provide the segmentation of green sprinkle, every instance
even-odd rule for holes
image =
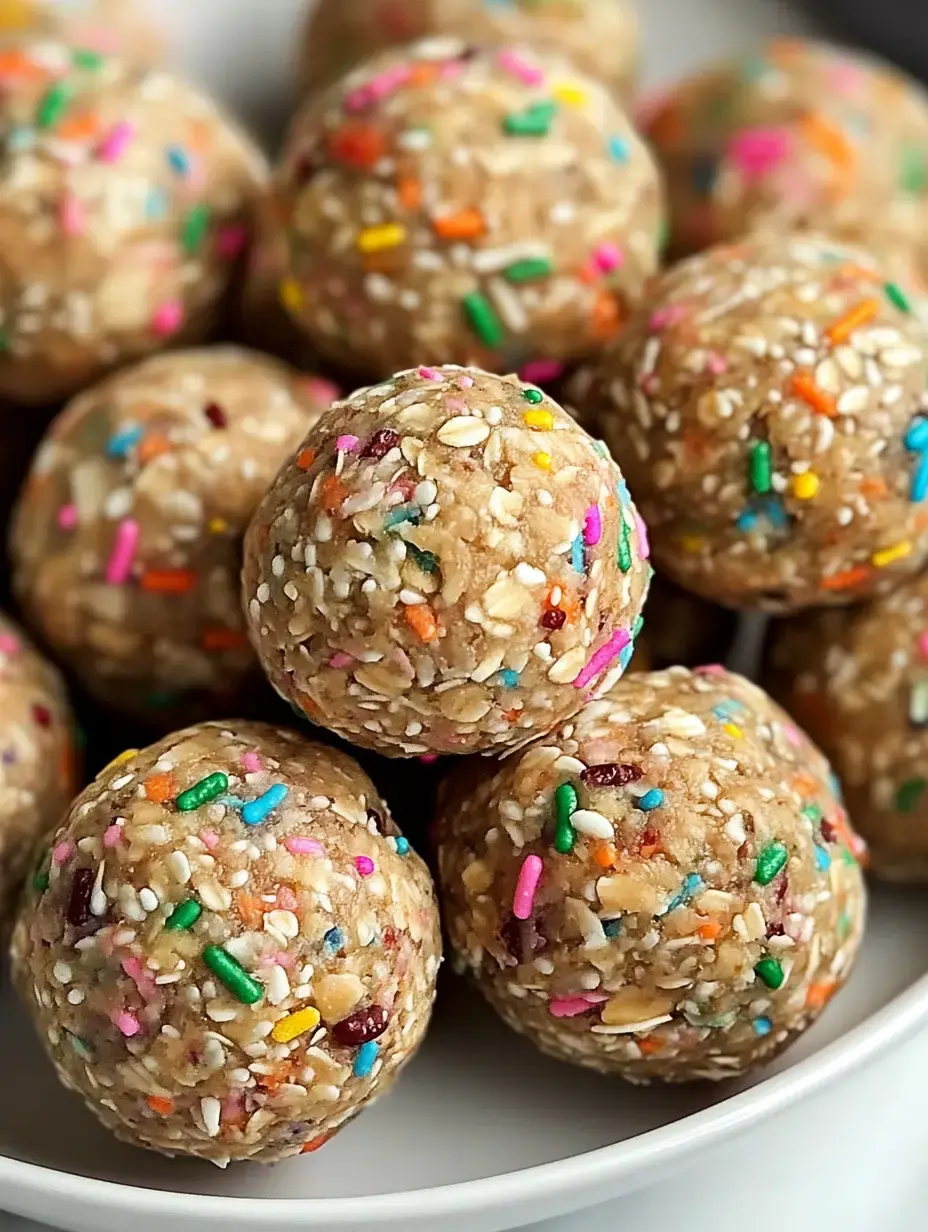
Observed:
[[[543,400],[544,396],[541,391],[533,388],[523,389],[522,395],[525,401],[531,404],[536,405],[540,404]]]
[[[504,277],[511,283],[517,285],[550,275],[553,271],[553,266],[551,261],[545,258],[526,258],[515,262],[504,270]]]
[[[72,50],[71,57],[73,66],[83,70],[94,71],[100,68],[105,62],[105,57],[99,53],[86,48],[77,48]]]
[[[626,574],[631,568],[633,561],[630,543],[630,531],[623,512],[620,510],[619,521],[619,534],[617,560],[620,570]]]
[[[221,772],[217,772],[207,776],[178,795],[175,800],[175,806],[180,812],[194,811],[203,805],[213,800],[228,789],[229,784],[226,774]]]
[[[416,545],[407,540],[406,545],[407,553],[411,555],[417,566],[424,572],[429,574],[433,574],[439,571],[439,558],[432,552],[418,548]]]
[[[551,124],[558,110],[557,103],[552,100],[537,103],[520,113],[512,113],[504,117],[502,126],[505,133],[515,136],[546,136],[550,129]]]
[[[503,342],[505,334],[502,324],[492,305],[486,297],[476,290],[465,296],[462,301],[464,311],[475,333],[486,346],[493,348],[497,347]]]
[[[220,946],[210,945],[203,950],[202,956],[205,963],[231,993],[243,1004],[254,1004],[262,998],[264,991],[263,986],[247,972],[236,959]]]
[[[185,252],[189,255],[195,254],[201,247],[206,237],[210,222],[210,211],[208,206],[202,203],[193,206],[187,215],[182,225],[181,242]]]
[[[196,899],[189,899],[177,905],[165,925],[165,929],[172,931],[187,930],[194,925],[202,913],[202,906]]]
[[[59,81],[50,88],[40,101],[36,117],[36,126],[41,129],[47,129],[52,127],[60,120],[67,108],[74,94],[74,87],[66,81]]]
[[[780,988],[784,981],[785,977],[782,965],[776,958],[768,956],[761,959],[754,967],[754,971],[767,987],[775,990]]]
[[[788,850],[784,844],[777,842],[772,842],[761,851],[757,859],[754,880],[759,885],[766,886],[781,872],[788,860]]]
[[[928,185],[928,170],[923,153],[919,146],[909,145],[903,150],[901,173],[901,186],[903,191],[919,195]]]
[[[899,285],[893,282],[889,282],[884,285],[884,291],[887,298],[891,303],[905,313],[911,313],[911,302]]]
[[[812,804],[804,807],[801,811],[802,816],[814,824],[818,823],[822,817],[822,810],[817,804]]]
[[[750,455],[750,479],[753,490],[759,494],[768,494],[772,488],[771,450],[769,443],[760,440],[752,445]]]
[[[895,802],[896,809],[901,812],[906,813],[914,811],[925,788],[928,784],[924,778],[916,777],[903,782],[896,793]]]
[[[637,639],[645,624],[645,621],[643,615],[639,614],[632,629],[632,640]]]
[[[555,795],[556,825],[555,831],[554,846],[556,851],[561,854],[567,854],[571,852],[576,840],[576,833],[570,821],[572,815],[578,808],[578,795],[574,787],[568,783],[563,783],[556,788]]]
[[[47,867],[40,866],[33,876],[32,885],[33,890],[39,893],[43,893],[48,889],[50,882],[49,872]]]

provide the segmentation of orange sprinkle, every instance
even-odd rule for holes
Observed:
[[[712,920],[708,920],[698,927],[697,933],[702,939],[710,941],[714,940],[718,937],[722,930],[722,925],[718,921]]]
[[[609,842],[604,841],[598,843],[595,847],[593,853],[596,863],[603,868],[608,868],[615,865],[618,858],[618,854],[615,845]]]
[[[837,983],[833,978],[810,983],[806,997],[806,1004],[808,1008],[820,1009],[824,1007],[836,991]]]
[[[321,487],[321,502],[324,509],[330,513],[337,512],[348,495],[348,490],[338,477],[334,473],[327,476]]]
[[[257,1085],[265,1090],[274,1091],[289,1080],[292,1075],[292,1066],[288,1063],[282,1062],[269,1068],[270,1072],[263,1073],[256,1075]]]
[[[174,798],[177,793],[175,783],[171,774],[166,772],[154,774],[145,779],[143,784],[147,798],[155,803],[163,803]]]
[[[623,321],[622,305],[614,294],[605,290],[601,290],[597,294],[592,310],[591,317],[592,330],[594,337],[601,339],[611,337],[621,328]]]
[[[413,176],[401,176],[397,184],[397,194],[400,205],[405,209],[412,211],[416,210],[420,207],[422,198],[422,189],[421,182]]]
[[[209,124],[200,119],[188,118],[187,123],[188,136],[187,142],[190,147],[199,152],[208,150],[211,139],[211,130]]]
[[[338,161],[362,169],[367,169],[375,165],[383,156],[386,149],[385,139],[382,131],[368,125],[358,124],[348,124],[329,136],[328,147],[330,155]]]
[[[240,891],[236,893],[236,905],[242,922],[248,929],[262,928],[265,905],[260,897]]]
[[[164,435],[152,434],[143,438],[138,447],[138,456],[140,463],[144,465],[161,455],[172,450],[171,443]]]
[[[842,130],[822,113],[812,112],[806,114],[802,119],[800,126],[804,139],[811,145],[829,158],[834,164],[845,170],[853,166],[856,160],[854,148]]]
[[[19,50],[12,49],[0,53],[0,78],[13,76],[17,76],[32,79],[42,79],[48,75],[44,68]]]
[[[652,843],[650,844],[642,845],[639,850],[640,857],[644,859],[649,859],[659,851],[660,847],[658,843]]]
[[[861,301],[850,309],[845,315],[831,325],[825,332],[826,338],[834,345],[839,345],[848,339],[854,331],[874,319],[879,310],[879,302],[872,297]]]
[[[433,227],[436,233],[440,238],[450,240],[461,240],[477,238],[485,232],[485,224],[483,216],[478,209],[466,209],[455,214],[447,215],[433,221]]]
[[[637,1042],[640,1051],[646,1055],[654,1054],[660,1052],[663,1047],[663,1042],[658,1038],[651,1036],[647,1036]]]
[[[99,120],[97,115],[91,112],[86,112],[69,118],[58,125],[55,136],[64,141],[75,142],[89,142],[99,133]]]
[[[791,383],[791,392],[803,401],[817,413],[833,418],[836,414],[836,402],[835,398],[817,386],[812,378],[806,373],[796,373],[793,377]]]
[[[819,789],[819,785],[815,778],[805,773],[797,773],[792,780],[795,789],[803,798],[812,797],[818,793]]]
[[[161,593],[180,594],[188,592],[197,585],[197,575],[194,571],[179,569],[146,570],[141,576],[140,584],[143,589],[150,592]]]
[[[861,493],[871,498],[879,499],[887,497],[889,493],[886,483],[880,476],[867,476],[861,481],[860,486]]]
[[[324,1134],[316,1137],[302,1146],[301,1153],[310,1153],[316,1151],[326,1143],[332,1135]]]
[[[838,591],[853,588],[865,582],[870,574],[866,566],[858,566],[821,579],[820,585],[823,590],[831,590]]]
[[[426,643],[433,641],[438,635],[438,627],[434,613],[428,604],[413,604],[405,607],[405,618],[410,627],[420,640]]]
[[[440,64],[421,62],[413,66],[406,81],[406,85],[411,88],[421,88],[432,84],[437,78],[441,69]]]
[[[202,648],[208,652],[218,652],[243,649],[248,643],[247,635],[242,630],[219,627],[205,630],[202,639]]]
[[[314,449],[308,447],[300,450],[296,458],[296,462],[297,468],[304,471],[309,469],[315,460],[316,454]]]
[[[147,1101],[150,1108],[158,1115],[168,1117],[174,1112],[174,1105],[173,1100],[167,1097],[153,1095],[148,1097]]]

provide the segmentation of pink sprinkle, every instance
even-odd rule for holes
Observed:
[[[118,845],[122,836],[122,827],[118,824],[114,823],[106,828],[103,835],[103,845],[107,848],[112,848]]]
[[[234,1090],[224,1097],[221,1104],[220,1121],[225,1122],[236,1122],[244,1111],[244,1094],[238,1090]]]
[[[66,194],[63,198],[60,205],[59,218],[62,230],[65,234],[71,236],[83,234],[85,223],[85,217],[82,204],[79,199],[71,194]]]
[[[108,163],[114,163],[120,160],[135,137],[135,127],[130,121],[119,121],[102,140],[97,150],[97,156],[99,160]]]
[[[525,85],[532,86],[540,84],[543,80],[543,73],[538,67],[531,64],[515,51],[506,49],[501,51],[498,56],[498,61],[501,66]]]
[[[55,847],[52,855],[52,859],[55,864],[60,866],[66,863],[76,852],[76,847],[73,841],[69,840],[64,840]]]
[[[726,358],[722,355],[718,353],[711,353],[707,356],[706,363],[706,367],[709,372],[714,375],[723,375],[727,370],[728,366]]]
[[[331,657],[328,665],[334,669],[340,670],[349,667],[354,661],[354,657],[346,652],[340,651],[334,653]]]
[[[130,1038],[136,1035],[141,1029],[140,1023],[135,1015],[127,1011],[113,1013],[112,1019],[113,1023],[125,1037]]]
[[[724,666],[720,664],[710,664],[699,666],[693,669],[694,673],[698,675],[722,675],[726,674],[726,670]]]
[[[343,101],[344,109],[349,112],[363,111],[396,90],[408,80],[412,69],[407,65],[401,65],[384,72],[348,94]]]
[[[594,249],[593,260],[596,267],[605,275],[621,267],[624,263],[625,258],[623,253],[615,243],[603,242]]]
[[[360,442],[357,436],[349,434],[344,434],[336,438],[336,447],[339,452],[351,452],[357,447]]]
[[[586,510],[583,535],[584,543],[588,546],[593,546],[599,543],[602,533],[602,522],[600,510],[598,505],[593,505]]]
[[[688,308],[684,305],[670,305],[658,310],[652,314],[649,320],[649,330],[654,331],[660,331],[671,327],[683,320],[688,314]]]
[[[434,753],[425,754],[419,755],[417,759],[423,764],[430,765],[438,761],[438,755]]]
[[[214,831],[202,830],[198,833],[200,838],[209,850],[213,850],[219,845],[219,836]]]
[[[563,1018],[571,1018],[587,1012],[591,1008],[589,1002],[582,996],[564,997],[552,999],[549,1004],[549,1011],[554,1017]]]
[[[179,300],[170,300],[164,302],[156,309],[152,319],[152,328],[155,333],[161,336],[169,336],[178,330],[183,320],[183,307]]]
[[[298,900],[293,890],[288,886],[282,886],[278,888],[276,899],[278,907],[284,910],[294,911],[298,906]]]
[[[639,551],[642,561],[648,561],[650,554],[650,549],[647,528],[636,508],[634,515],[637,533]]]
[[[122,960],[122,969],[136,986],[146,1002],[151,1001],[157,994],[157,987],[153,976],[142,964],[139,958],[132,956]]]
[[[458,384],[460,388],[471,388],[474,384],[473,378],[468,375],[463,375],[458,378]]]
[[[359,874],[363,877],[369,876],[374,872],[375,868],[374,862],[367,856],[362,855],[355,858],[354,862]]]
[[[241,253],[247,242],[249,233],[247,227],[241,224],[232,224],[221,229],[216,240],[216,250],[221,259],[233,260]]]
[[[790,135],[787,129],[767,127],[744,130],[734,136],[729,143],[727,153],[728,158],[737,164],[746,179],[762,178],[785,159],[789,155]]]
[[[0,651],[8,656],[12,657],[21,653],[22,646],[18,639],[10,634],[0,633]]]
[[[626,630],[617,630],[603,646],[593,654],[573,682],[574,687],[578,689],[584,688],[597,676],[604,671],[629,643],[630,637]]]
[[[796,747],[802,747],[804,742],[802,735],[794,725],[790,724],[783,724],[783,730],[789,743]]]
[[[325,403],[335,402],[340,396],[341,391],[334,383],[317,377],[305,379],[304,385],[308,396]]]
[[[541,359],[527,362],[519,371],[520,379],[529,384],[544,384],[558,379],[564,372],[565,366],[562,362],[551,359]]]
[[[260,756],[254,751],[246,751],[242,756],[241,760],[246,773],[258,773],[262,768],[262,762]]]
[[[296,955],[285,951],[274,951],[269,956],[269,961],[274,965],[282,967],[290,970],[296,963]]]
[[[852,95],[863,87],[864,79],[864,74],[861,67],[846,61],[836,61],[827,69],[827,79],[830,86],[837,93]]]
[[[65,504],[58,509],[57,518],[57,523],[60,529],[64,531],[71,531],[76,528],[78,521],[78,512],[75,504]]]
[[[431,367],[422,366],[418,370],[418,375],[425,380],[436,381],[440,383],[444,383],[444,377],[442,373],[436,369]]]
[[[129,579],[140,535],[140,525],[135,519],[125,518],[117,528],[114,543],[105,571],[106,582],[111,585],[121,585],[126,583]]]
[[[469,410],[466,401],[462,398],[451,396],[445,396],[445,407],[449,410],[465,413]]]
[[[532,913],[536,890],[542,874],[543,863],[540,857],[534,854],[529,854],[525,858],[520,869],[514,894],[512,908],[514,916],[518,919],[523,920],[529,919]]]
[[[921,654],[928,661],[928,631],[926,631],[918,637],[918,647]]]
[[[289,836],[283,840],[284,847],[292,854],[296,855],[325,856],[325,850],[322,844],[316,840],[308,837],[296,836]]]

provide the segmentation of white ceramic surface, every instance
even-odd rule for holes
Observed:
[[[8,993],[0,1004],[0,1055],[4,1060],[4,1088],[0,1108],[0,1203],[12,1211],[80,1232],[162,1232],[171,1219],[182,1229],[243,1232],[381,1228],[487,1232],[554,1216],[642,1186],[695,1160],[712,1145],[732,1137],[887,1051],[928,1019],[928,979],[922,940],[927,897],[912,892],[876,893],[870,931],[853,981],[816,1028],[754,1085],[646,1091],[599,1079],[544,1059],[502,1027],[464,987],[447,978],[433,1033],[395,1092],[318,1153],[276,1168],[234,1167],[223,1173],[206,1166],[166,1161],[115,1144],[54,1080]],[[189,71],[244,110],[265,133],[273,131],[286,111],[287,64],[301,0],[148,0],[151,7],[171,22],[180,59]],[[737,49],[762,34],[799,27],[781,6],[766,0],[640,0],[646,25],[649,84],[658,85],[708,57]]]

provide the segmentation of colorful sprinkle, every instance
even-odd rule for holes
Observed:
[[[891,282],[884,285],[884,292],[888,300],[897,308],[906,314],[910,314],[912,310],[910,301],[905,293],[897,283]]]
[[[637,801],[637,807],[644,811],[652,811],[662,806],[665,798],[662,790],[657,788],[652,788],[643,794]]]
[[[602,535],[602,522],[601,513],[598,505],[592,505],[586,512],[584,521],[583,540],[586,546],[594,546],[599,543]]]
[[[264,989],[260,982],[250,975],[234,957],[219,945],[208,945],[203,951],[202,956],[205,963],[234,997],[244,1004],[254,1004],[263,997]]]
[[[277,783],[268,788],[261,796],[245,805],[241,814],[243,822],[248,825],[257,825],[264,821],[270,813],[282,803],[289,793],[289,789],[285,784]]]
[[[314,1007],[308,1006],[292,1013],[276,1022],[271,1032],[272,1039],[277,1043],[285,1044],[316,1028],[321,1020],[320,1012]]]
[[[624,630],[617,630],[601,648],[592,655],[585,666],[573,681],[573,686],[579,689],[584,688],[616,659],[631,640],[628,632]]]
[[[165,929],[171,931],[187,931],[195,924],[202,914],[202,906],[196,899],[189,899],[178,904],[165,923]]]
[[[536,258],[527,258],[514,262],[504,269],[504,278],[513,285],[519,285],[549,276],[553,271],[553,263],[547,258],[538,257]]]
[[[904,813],[909,813],[915,810],[928,783],[924,778],[916,777],[904,781],[897,790],[895,800],[895,806],[898,811]]]
[[[135,519],[127,518],[118,524],[112,550],[105,569],[105,581],[111,585],[124,585],[130,576],[141,531],[140,524]]]
[[[185,253],[189,256],[194,255],[202,246],[208,233],[211,215],[209,207],[203,203],[198,203],[191,208],[183,221],[181,229],[181,245]]]
[[[407,233],[405,227],[400,224],[393,223],[367,228],[359,233],[356,240],[356,245],[360,252],[367,255],[374,254],[400,246],[405,242]]]
[[[784,844],[777,842],[771,842],[758,855],[753,881],[762,886],[767,886],[782,871],[788,860],[788,851]]]
[[[369,856],[362,855],[355,858],[354,863],[359,874],[363,877],[367,877],[373,874],[375,870],[375,866],[373,861]]]
[[[369,1040],[361,1045],[355,1058],[352,1071],[355,1077],[366,1078],[371,1074],[379,1052],[379,1044],[373,1040]]]
[[[754,970],[763,983],[769,988],[776,990],[782,986],[785,978],[785,974],[781,963],[774,957],[766,956],[755,965]]]
[[[184,315],[183,306],[179,300],[168,300],[157,307],[152,318],[152,329],[158,336],[168,336],[176,333],[182,324]]]
[[[325,848],[319,841],[308,837],[294,835],[283,839],[283,845],[286,850],[295,855],[321,856],[325,856]]]
[[[124,120],[116,123],[105,136],[102,140],[96,152],[97,157],[100,161],[111,164],[118,162],[126,152],[137,134],[135,127],[131,122]]]
[[[525,857],[519,872],[514,894],[512,908],[515,919],[525,920],[529,919],[532,913],[536,891],[542,874],[543,863],[540,857],[534,854],[530,854]]]
[[[765,1016],[759,1016],[753,1020],[753,1027],[755,1034],[759,1037],[763,1037],[767,1035],[772,1031],[773,1027],[771,1019]]]
[[[542,403],[544,399],[543,393],[537,389],[529,388],[522,391],[523,399],[530,404],[537,405]]]
[[[462,301],[462,306],[469,323],[480,340],[489,348],[495,348],[501,345],[505,336],[505,331],[499,318],[491,303],[482,293],[475,291],[465,296]]]
[[[570,783],[563,783],[555,789],[555,799],[556,823],[554,841],[555,850],[560,854],[568,854],[572,851],[576,841],[576,833],[571,823],[571,817],[578,807],[578,795],[575,788]]]
[[[772,491],[772,471],[771,448],[767,441],[758,441],[751,446],[749,472],[752,489],[762,496]]]
[[[175,807],[182,812],[195,811],[207,803],[211,802],[228,789],[229,783],[227,775],[222,772],[215,772],[205,777],[189,788],[180,793],[175,799]]]
[[[512,113],[504,117],[502,123],[503,131],[511,136],[542,137],[548,135],[553,121],[559,108],[554,100],[537,102],[520,113]]]

